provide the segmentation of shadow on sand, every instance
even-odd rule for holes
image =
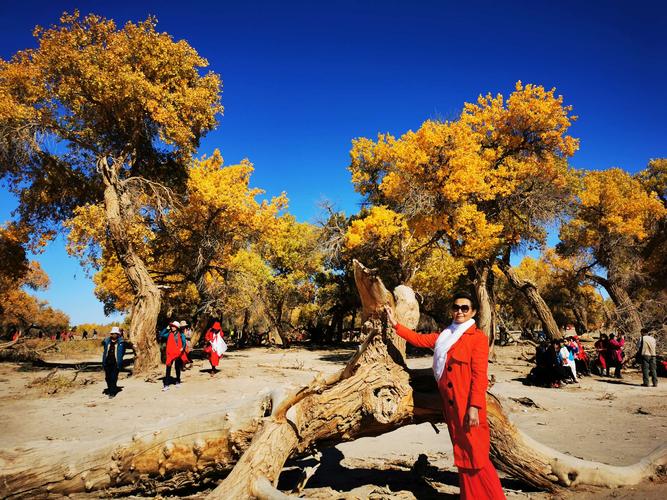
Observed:
[[[459,494],[439,492],[430,482],[458,487],[458,475],[455,471],[442,470],[429,464],[426,455],[421,454],[410,470],[393,469],[385,470],[369,468],[349,468],[340,464],[344,457],[343,453],[334,447],[323,449],[320,461],[320,465],[316,472],[307,483],[307,488],[323,488],[328,487],[338,491],[349,491],[355,488],[370,484],[387,487],[393,491],[407,490],[411,492],[419,499],[459,499]],[[301,476],[301,470],[306,467],[311,467],[317,464],[316,458],[309,458],[291,460],[286,463],[287,470],[282,473],[279,481],[278,488],[283,491],[295,488]],[[524,484],[512,479],[505,478],[501,480],[504,489],[531,491],[538,491],[531,488],[527,488]]]

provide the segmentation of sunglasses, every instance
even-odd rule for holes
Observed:
[[[470,311],[470,306],[468,305],[463,305],[453,304],[451,308],[452,312],[462,311],[460,312],[465,313],[466,313]]]

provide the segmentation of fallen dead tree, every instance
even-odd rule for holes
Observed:
[[[44,498],[49,496],[108,490],[118,493],[174,491],[187,486],[201,486],[214,477],[219,478],[232,468],[249,444],[261,419],[271,413],[275,401],[281,399],[283,395],[267,393],[260,398],[225,409],[176,423],[168,427],[131,436],[116,436],[107,440],[79,443],[75,448],[72,442],[33,443],[20,449],[0,451],[0,488],[3,498]]]
[[[395,307],[399,321],[413,328],[419,318],[414,316],[416,301],[403,288],[397,296],[397,305],[378,277],[355,261],[355,279],[362,301],[366,341],[341,372],[327,381],[316,382],[296,393],[282,403],[278,412],[264,421],[261,428],[231,473],[208,498],[215,499],[244,498],[283,498],[281,493],[267,491],[267,482],[275,486],[286,459],[317,445],[325,445],[381,433],[409,423],[424,421],[437,421],[441,419],[439,402],[435,398],[435,382],[429,373],[426,378],[406,369],[404,361],[404,344],[382,321],[382,310],[385,303]],[[614,467],[567,456],[536,442],[520,431],[510,422],[497,399],[488,394],[488,417],[491,430],[492,458],[499,468],[533,486],[549,490],[580,484],[610,487],[636,483],[662,473],[667,462],[667,446],[657,450],[639,463],[629,467]]]
[[[342,370],[331,377],[319,379],[283,398],[271,397],[272,410],[261,404],[240,414],[217,414],[187,425],[185,436],[183,424],[163,430],[156,436],[138,437],[133,443],[90,450],[68,450],[68,461],[34,453],[0,454],[0,487],[11,496],[33,497],[50,492],[63,494],[112,488],[126,492],[135,491],[143,485],[157,491],[158,486],[202,485],[215,471],[219,477],[232,468],[230,473],[211,494],[209,498],[288,498],[274,487],[287,458],[312,453],[314,449],[365,436],[379,435],[409,423],[441,421],[440,402],[430,370],[407,370],[404,360],[404,344],[383,321],[381,312],[385,303],[396,308],[398,319],[413,328],[418,318],[417,304],[411,291],[404,286],[395,291],[396,301],[371,271],[355,262],[355,277],[363,305],[365,342]],[[499,401],[488,393],[488,415],[491,432],[492,458],[498,468],[530,485],[549,490],[582,484],[609,487],[634,484],[663,474],[667,458],[667,447],[660,448],[637,464],[625,467],[616,467],[570,457],[538,443],[517,429],[506,416]],[[215,430],[206,437],[208,427]]]
[[[36,349],[30,346],[21,339],[10,342],[0,347],[0,362],[28,362],[38,365],[43,362],[42,353],[47,349],[54,346],[55,342],[48,346],[41,349]]]

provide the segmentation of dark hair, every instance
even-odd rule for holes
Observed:
[[[478,311],[479,309],[477,300],[475,295],[470,293],[466,291],[458,291],[453,294],[452,300],[452,304],[458,299],[466,299],[470,301],[473,310]]]

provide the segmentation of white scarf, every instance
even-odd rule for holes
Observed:
[[[460,324],[452,323],[440,333],[435,345],[433,363],[433,370],[436,381],[439,381],[444,370],[448,352],[450,349],[471,326],[475,324],[475,320],[472,318]]]
[[[219,332],[218,333],[214,333],[213,338],[210,342],[213,350],[218,356],[222,356],[223,353],[227,351],[227,346]]]

